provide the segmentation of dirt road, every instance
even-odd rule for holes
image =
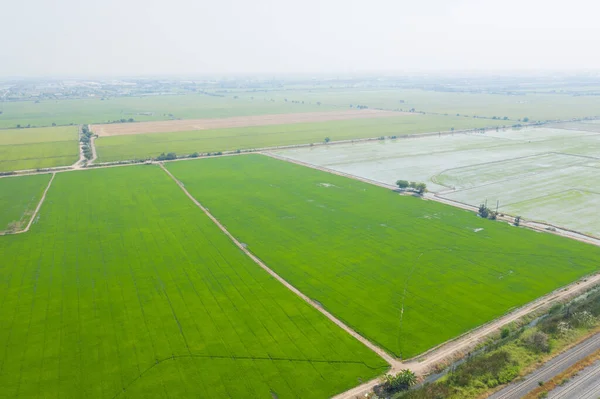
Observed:
[[[318,112],[247,116],[223,118],[174,120],[147,122],[104,124],[90,125],[90,129],[101,137],[150,133],[172,132],[216,129],[290,124],[360,119],[406,116],[416,115],[412,113],[366,109],[362,110],[352,109],[353,110]]]
[[[8,233],[4,232],[0,232],[0,235],[19,234],[27,232],[30,228],[38,214],[44,201],[45,201],[46,195],[55,177],[56,173],[52,173],[52,176],[37,205],[26,227],[21,230]]]
[[[402,363],[387,353],[382,349],[372,343],[349,327],[296,288],[271,269],[252,253],[243,245],[198,201],[190,194],[181,182],[177,179],[166,169],[162,163],[159,163],[160,166],[167,174],[181,189],[195,205],[199,207],[240,250],[241,250],[259,266],[287,288],[311,306],[317,310],[377,354],[390,364],[392,370],[397,371],[402,368]]]

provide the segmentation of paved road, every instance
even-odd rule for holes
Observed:
[[[549,393],[548,399],[569,399],[573,398],[584,399],[595,399],[600,397],[600,361],[599,361],[583,370],[568,383],[555,389]]]
[[[490,396],[489,399],[519,399],[539,386],[537,382],[541,381],[546,382],[556,375],[560,373],[579,361],[600,349],[600,332],[572,348],[549,361],[540,368],[528,375],[522,380],[512,384]],[[566,396],[570,398],[577,398],[580,396]]]

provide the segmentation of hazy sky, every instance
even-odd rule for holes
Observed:
[[[595,0],[472,0],[305,0],[299,1],[277,0],[172,0],[166,1],[144,0],[4,0],[0,8],[0,76],[197,74],[216,73],[350,73],[380,71],[393,72],[431,70],[600,69],[600,24],[596,21],[600,8]]]

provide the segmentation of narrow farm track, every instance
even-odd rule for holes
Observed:
[[[92,135],[91,139],[90,140],[90,147],[92,151],[92,158],[89,160],[88,165],[92,164],[97,158],[97,154],[95,145],[95,141],[96,137]]]
[[[271,269],[258,258],[254,255],[240,242],[198,201],[189,193],[182,183],[176,178],[165,168],[163,163],[159,163],[160,166],[171,179],[175,182],[194,204],[200,208],[238,248],[242,251],[259,266],[287,288],[311,306],[317,310],[349,334],[358,340],[386,361],[391,367],[390,372],[397,372],[404,367],[403,363],[399,361],[377,346],[372,343],[345,324],[293,286]],[[371,387],[377,384],[377,379],[362,385],[372,384]],[[335,396],[341,398],[346,396]]]
[[[19,234],[27,232],[30,228],[38,214],[45,199],[48,191],[55,177],[56,173],[52,173],[52,176],[37,205],[27,225],[24,229],[17,231],[9,233],[0,233],[0,235]]]

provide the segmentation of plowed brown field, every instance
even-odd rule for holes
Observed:
[[[108,136],[185,131],[243,127],[319,122],[355,119],[390,117],[413,114],[409,113],[364,109],[366,110],[353,110],[283,114],[247,116],[211,119],[193,119],[130,123],[108,124],[92,125],[92,131],[101,137]]]

